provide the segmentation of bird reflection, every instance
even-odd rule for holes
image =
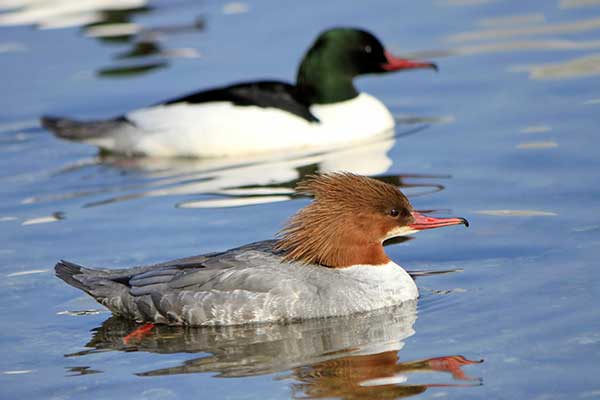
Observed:
[[[141,327],[133,322],[112,316],[95,330],[86,350],[65,355],[70,358],[80,358],[93,353],[109,351],[144,352],[159,354],[202,353],[201,357],[191,358],[177,365],[165,368],[134,372],[141,377],[212,372],[218,377],[240,377],[276,373],[277,380],[289,380],[294,397],[311,398],[328,398],[333,397],[352,399],[399,398],[421,393],[431,387],[464,387],[481,385],[481,381],[468,376],[461,370],[462,366],[482,362],[469,360],[461,356],[440,357],[413,361],[400,361],[399,352],[404,346],[404,340],[414,333],[413,326],[416,319],[416,302],[407,302],[400,306],[354,316],[303,321],[298,323],[243,326],[186,328],[147,324]],[[70,374],[100,372],[99,367],[79,366],[69,368]],[[422,379],[431,379],[431,383],[422,383]]]
[[[128,19],[133,13],[142,12],[148,12],[148,8],[129,10],[131,14],[111,12],[106,14],[107,18],[100,23],[85,27],[84,31],[87,36],[95,37],[102,41],[123,43],[131,45],[129,49],[115,54],[113,58],[113,65],[97,69],[97,75],[101,77],[125,77],[145,73],[167,67],[171,58],[194,58],[199,56],[198,51],[192,48],[166,48],[162,42],[162,38],[178,34],[204,30],[206,24],[204,18],[198,17],[194,22],[177,25],[156,27],[138,27],[129,23]],[[128,31],[127,26],[131,26]]]
[[[180,208],[207,208],[240,206],[289,200],[295,196],[294,189],[296,183],[308,174],[342,170],[374,177],[402,188],[411,198],[443,190],[445,186],[437,181],[450,177],[446,175],[394,174],[388,172],[393,163],[388,154],[395,143],[396,137],[390,134],[366,143],[320,151],[290,151],[285,153],[231,158],[199,159],[133,158],[102,155],[94,159],[84,160],[62,168],[50,175],[50,179],[58,176],[55,193],[32,197],[22,201],[27,204],[78,198],[84,199],[82,207],[92,207],[150,197],[177,196],[188,196],[174,205]],[[102,175],[103,180],[94,179],[93,185],[89,179],[90,174]],[[73,187],[79,188],[76,192],[71,191]]]
[[[21,25],[34,25],[42,29],[61,28],[72,26],[80,26],[84,36],[94,38],[105,43],[130,46],[129,50],[119,52],[113,56],[112,64],[98,69],[95,73],[100,77],[123,77],[144,74],[168,66],[170,59],[174,57],[182,58],[198,57],[199,52],[191,48],[170,48],[163,43],[172,36],[178,34],[203,31],[206,25],[204,17],[198,16],[194,19],[166,26],[148,26],[133,22],[138,16],[152,13],[161,9],[148,5],[148,0],[91,0],[83,2],[79,0],[61,0],[58,5],[53,2],[14,0],[8,5],[10,9],[0,15],[0,26]]]
[[[392,399],[408,397],[425,392],[429,387],[461,387],[476,386],[480,384],[480,380],[469,377],[461,370],[461,366],[483,362],[469,360],[462,356],[447,356],[421,360],[400,362],[398,352],[389,351],[371,355],[349,356],[294,369],[291,375],[298,383],[292,383],[294,398],[316,399],[327,398],[356,399]],[[437,372],[450,373],[455,380],[473,381],[469,383],[450,383],[410,384],[408,376],[412,374]]]

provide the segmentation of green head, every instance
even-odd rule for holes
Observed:
[[[359,95],[352,82],[354,77],[365,74],[390,72],[404,69],[425,68],[437,69],[435,64],[396,58],[386,51],[378,39],[367,31],[350,28],[334,28],[321,33],[304,57],[299,69],[297,77],[297,86],[305,100],[310,104],[322,104],[333,103],[351,99]]]

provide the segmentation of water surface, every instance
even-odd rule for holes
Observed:
[[[597,259],[600,242],[599,142],[600,88],[600,3],[596,1],[548,0],[533,2],[443,0],[354,4],[340,1],[309,4],[297,2],[89,1],[33,2],[0,0],[0,71],[3,89],[0,98],[0,315],[1,325],[0,398],[79,399],[127,398],[166,399],[199,397],[233,399],[341,398],[362,399],[415,397],[428,398],[586,399],[599,397],[600,322]],[[137,265],[228,248],[273,236],[289,216],[309,201],[293,195],[294,184],[308,173],[343,169],[374,176],[402,187],[417,209],[469,218],[471,229],[456,227],[421,233],[413,239],[385,247],[390,256],[409,270],[454,272],[416,278],[422,295],[417,304],[354,317],[279,326],[197,329],[159,327],[142,336],[130,336],[137,326],[114,318],[91,299],[53,277],[52,267],[59,257],[94,266]],[[338,24],[367,27],[395,52],[434,59],[441,72],[419,71],[358,79],[358,87],[382,99],[398,118],[395,134],[358,147],[221,160],[126,159],[98,155],[94,148],[57,140],[37,125],[40,114],[59,114],[90,118],[109,117],[199,88],[258,78],[293,79],[298,60],[319,31]]]

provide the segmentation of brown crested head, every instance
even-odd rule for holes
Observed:
[[[280,233],[275,250],[283,251],[285,260],[316,264],[334,268],[340,268],[355,265],[380,265],[389,262],[382,245],[383,240],[406,233],[412,228],[408,226],[414,222],[413,209],[407,198],[395,186],[370,178],[349,173],[328,173],[308,177],[297,185],[297,193],[314,196],[314,201],[294,215]]]

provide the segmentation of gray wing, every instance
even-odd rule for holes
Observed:
[[[251,264],[239,260],[239,255],[252,254],[272,254],[274,240],[250,244],[223,252],[213,253],[174,260],[150,266],[114,270],[85,268],[65,261],[58,263],[55,268],[57,276],[69,284],[85,291],[117,315],[121,315],[141,321],[152,321],[161,323],[180,324],[184,304],[179,294],[184,291],[189,293],[210,285],[211,281],[229,269],[237,267],[249,267]],[[231,282],[232,287],[237,282]]]
[[[243,254],[253,252],[273,254],[274,240],[253,243],[226,251],[178,259],[158,264],[148,270],[142,270],[138,273],[131,275],[128,283],[131,288],[131,295],[141,295],[148,294],[154,290],[158,284],[165,284],[168,289],[189,289],[204,286],[214,277],[221,274],[225,270],[241,266],[250,266],[247,260],[242,261],[238,258]]]
[[[156,268],[132,276],[129,281],[129,294],[139,313],[135,319],[177,325],[187,324],[198,325],[215,318],[213,306],[226,303],[235,304],[234,293],[240,294],[239,288],[250,287],[254,294],[268,292],[273,286],[273,282],[259,279],[251,272],[254,266],[259,266],[267,261],[273,261],[273,257],[278,257],[272,253],[273,241],[256,243],[219,253],[176,260],[162,264]],[[228,272],[235,269],[235,273]]]

